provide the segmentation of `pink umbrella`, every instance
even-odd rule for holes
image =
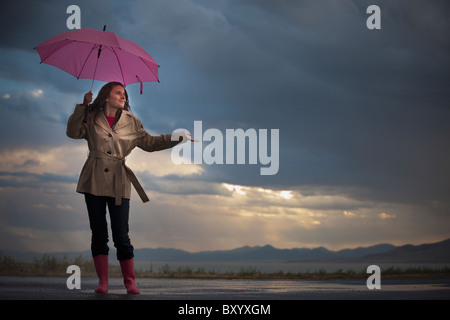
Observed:
[[[113,32],[101,31],[88,28],[84,28],[76,31],[71,31],[60,34],[51,38],[34,48],[39,52],[41,63],[44,63],[55,66],[73,75],[78,79],[93,79],[91,89],[95,80],[99,80],[107,82],[113,81],[117,81],[121,83],[125,86],[129,84],[139,82],[141,85],[141,95],[144,81],[159,81],[158,76],[158,64],[149,54],[138,45],[128,40],[122,38],[118,36]]]

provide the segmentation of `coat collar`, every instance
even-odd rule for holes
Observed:
[[[100,113],[95,119],[95,123],[101,127],[105,130],[110,133],[113,133],[114,131],[110,126],[108,122],[104,113],[100,111]],[[116,130],[126,126],[130,124],[130,119],[129,114],[131,114],[127,111],[123,110],[121,115],[117,123],[115,124],[114,129]]]
[[[122,110],[121,116],[120,117],[118,121],[115,125],[115,128],[116,130],[129,125],[131,123],[129,115],[130,115],[130,112],[126,111],[127,110]],[[106,122],[106,117],[105,120]]]

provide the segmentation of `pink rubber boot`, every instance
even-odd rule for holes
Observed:
[[[94,261],[94,263],[97,275],[99,279],[99,284],[97,288],[95,290],[96,293],[107,293],[108,291],[108,255],[98,255],[93,257]]]
[[[134,259],[132,257],[132,259],[120,261],[120,264],[125,286],[128,294],[139,294],[140,292],[135,283],[134,263]]]

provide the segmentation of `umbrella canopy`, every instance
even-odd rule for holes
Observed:
[[[105,82],[116,81],[120,82],[125,86],[132,83],[140,82],[142,91],[142,82],[147,81],[159,81],[158,76],[158,64],[145,50],[135,43],[118,36],[114,32],[102,31],[88,28],[84,28],[74,31],[66,32],[53,37],[35,47],[39,54],[41,59],[41,63],[44,63],[55,66],[73,75],[78,79],[89,79],[105,81]]]

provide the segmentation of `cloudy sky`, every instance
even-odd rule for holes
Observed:
[[[0,57],[0,250],[67,251],[89,250],[90,232],[83,196],[75,192],[78,176],[88,152],[85,141],[69,139],[65,134],[67,119],[92,84],[90,80],[79,80],[52,66],[42,64],[34,47],[53,36],[66,31],[67,7],[74,3],[81,8],[81,26],[101,30],[105,24],[108,30],[139,44],[160,64],[160,83],[144,83],[144,92],[140,96],[138,83],[127,86],[132,110],[151,134],[170,133],[182,127],[194,134],[194,121],[202,121],[203,132],[212,127],[225,135],[226,129],[279,129],[279,171],[274,175],[260,175],[261,164],[174,164],[169,150],[151,154],[135,149],[127,161],[148,193],[151,202],[143,204],[136,193],[132,192],[130,233],[134,247],[171,247],[192,251],[230,249],[246,245],[272,245],[279,248],[324,246],[332,250],[389,242],[398,245],[439,241],[450,237],[450,103],[450,40],[448,36],[450,5],[446,0],[417,1],[251,0],[225,0],[37,1],[18,0],[2,2]],[[381,10],[381,30],[369,30],[366,25],[368,5],[377,4]],[[93,88],[94,96],[104,83],[96,81]]]

